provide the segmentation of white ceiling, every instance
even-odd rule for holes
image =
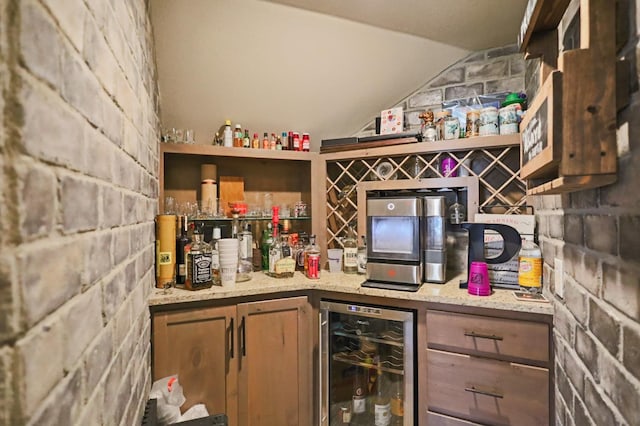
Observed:
[[[312,133],[312,149],[319,149],[321,139],[352,135],[386,108],[393,106],[440,72],[472,51],[509,44],[515,41],[526,0],[274,0],[150,0],[155,42],[160,94],[162,127],[195,128],[197,143],[208,143],[225,119],[240,123],[252,133],[275,132],[290,130]]]
[[[515,42],[523,15],[527,0],[321,0],[262,0],[283,4],[350,20],[386,29],[416,36],[473,51],[499,46]]]

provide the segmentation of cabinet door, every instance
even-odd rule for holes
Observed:
[[[183,412],[195,404],[203,403],[211,414],[224,413],[229,417],[229,425],[237,425],[237,365],[238,353],[234,353],[233,342],[235,338],[235,321],[236,305],[226,307],[216,307],[155,313],[153,317],[153,380],[175,374],[179,375],[179,381],[185,391],[186,403],[180,408]]]
[[[239,304],[237,311],[240,324],[239,395],[239,424],[245,426],[287,426],[310,425],[312,421],[312,383],[311,308],[306,297],[291,298]]]

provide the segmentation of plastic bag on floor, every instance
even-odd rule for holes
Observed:
[[[160,379],[153,383],[150,393],[150,399],[157,399],[157,417],[159,425],[168,425],[177,422],[181,420],[181,415],[180,406],[187,400],[184,396],[183,389],[179,383],[177,374]]]

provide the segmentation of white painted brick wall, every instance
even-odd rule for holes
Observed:
[[[5,295],[0,302],[0,426],[23,424],[124,424],[138,424],[150,385],[150,319],[146,300],[154,283],[154,217],[157,211],[158,177],[158,94],[150,24],[146,1],[107,2],[100,0],[0,0],[0,110],[8,112],[0,123],[0,291]]]

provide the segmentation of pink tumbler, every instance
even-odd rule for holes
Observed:
[[[491,294],[490,281],[489,281],[487,264],[484,262],[472,262],[469,269],[468,286],[468,293],[473,295],[482,296],[487,296]]]
[[[458,170],[452,170],[456,167],[457,163],[453,158],[447,156],[441,160],[441,172],[444,176],[445,177],[456,177],[458,174]]]

